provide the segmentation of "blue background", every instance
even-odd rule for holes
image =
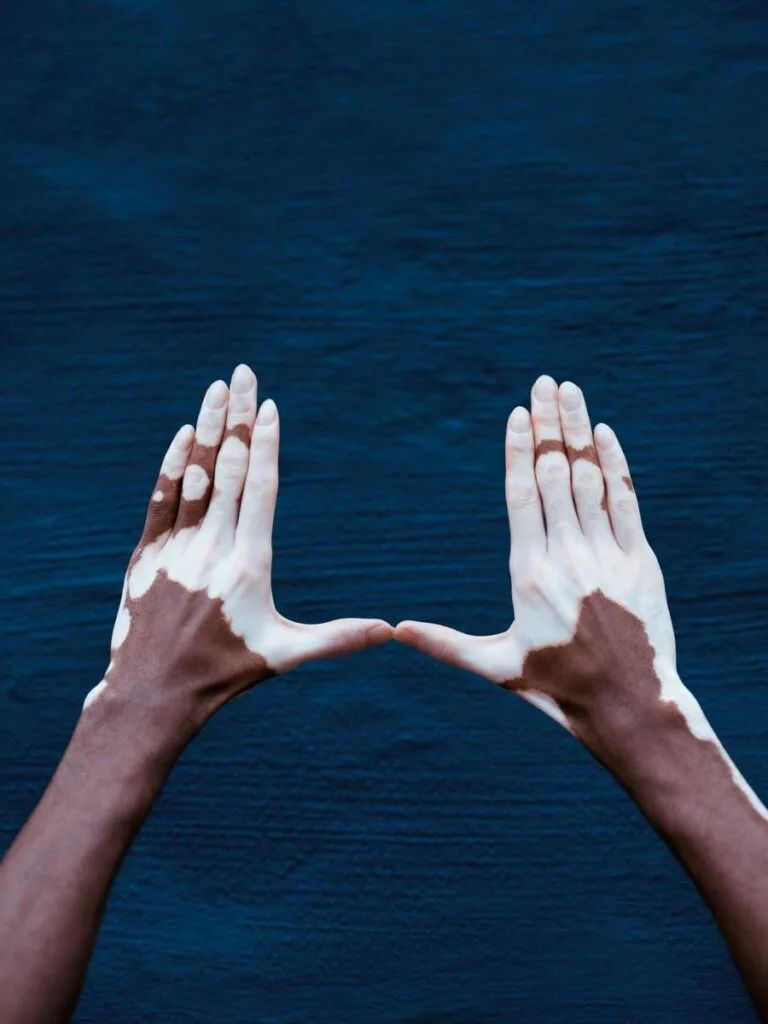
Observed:
[[[1,507],[0,840],[6,847],[37,801],[65,745],[85,693],[103,674],[122,578],[165,447],[179,424],[194,418],[207,383],[247,360],[282,410],[282,481],[275,540],[275,599],[285,615],[310,621],[346,614],[437,619],[477,633],[505,628],[511,616],[502,471],[505,417],[542,371],[582,385],[593,417],[616,427],[629,455],[648,534],[664,567],[684,675],[735,759],[763,797],[768,791],[766,468],[768,160],[768,12],[758,0],[501,4],[492,0],[292,0],[288,3],[29,0],[3,4],[0,50]],[[746,1022],[753,1017],[721,939],[687,876],[612,779],[553,721],[488,683],[392,645],[343,662],[309,665],[225,708],[184,755],[118,877],[77,1018],[82,1023],[412,1024]]]

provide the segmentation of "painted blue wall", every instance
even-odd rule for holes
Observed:
[[[62,751],[84,695],[103,673],[123,574],[167,440],[195,411],[206,384],[246,359],[282,408],[282,486],[276,530],[276,599],[285,614],[310,621],[343,614],[433,618],[479,633],[506,627],[510,613],[502,448],[505,418],[541,371],[584,386],[593,416],[615,425],[628,451],[649,535],[665,569],[682,669],[738,764],[764,796],[768,793],[766,469],[768,150],[768,13],[759,0],[505,4],[492,0],[293,0],[287,3],[27,0],[3,5],[0,71],[1,344],[0,840],[5,848],[36,802]],[[117,880],[77,1019],[84,1024],[272,1024],[723,1023],[753,1019],[721,940],[688,878],[610,777],[548,718],[490,684],[393,645],[346,662],[310,665],[227,706],[183,757]]]

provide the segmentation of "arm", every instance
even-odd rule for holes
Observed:
[[[406,621],[399,624],[394,637],[435,657],[478,673],[535,704],[571,732],[622,784],[691,875],[716,918],[761,1019],[768,1020],[768,812],[735,767],[694,698],[677,673],[674,635],[660,566],[645,537],[626,459],[613,430],[599,424],[593,435],[583,395],[575,385],[541,377],[531,392],[531,415],[522,407],[515,408],[508,423],[506,491],[512,538],[510,566],[515,621],[505,633],[476,638],[439,625]]]
[[[183,427],[167,452],[149,508],[143,535],[130,560],[112,637],[111,660],[103,680],[89,693],[67,749],[42,800],[0,864],[0,1020],[5,1024],[58,1024],[69,1019],[79,995],[111,884],[129,847],[180,753],[220,706],[256,684],[311,658],[344,654],[390,639],[392,629],[381,620],[343,619],[312,626],[291,622],[275,611],[271,593],[271,534],[277,488],[278,419],[273,402],[265,402],[257,414],[255,377],[242,365],[233,374],[231,392],[221,380],[209,388],[195,428]]]

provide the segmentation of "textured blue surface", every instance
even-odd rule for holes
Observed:
[[[541,371],[584,386],[593,416],[617,428],[628,452],[649,535],[665,569],[682,670],[739,765],[764,797],[768,791],[766,468],[768,161],[768,13],[758,0],[542,3],[293,0],[289,3],[29,1],[3,4],[0,67],[1,468],[0,841],[6,846],[35,804],[63,748],[85,693],[102,676],[124,571],[167,440],[195,411],[206,384],[246,359],[282,409],[282,486],[276,530],[276,599],[285,614],[310,620],[346,614],[431,618],[482,633],[505,627],[510,609],[502,474],[504,419]],[[615,783],[552,721],[491,685],[392,645],[349,661],[308,666],[229,705],[185,754],[117,880],[77,1020],[83,1024],[240,1024],[745,1023],[753,1018],[720,938],[689,880]]]

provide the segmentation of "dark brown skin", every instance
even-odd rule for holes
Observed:
[[[575,385],[541,377],[531,391],[531,415],[520,406],[511,414],[507,437],[507,495],[512,537],[511,568],[515,621],[505,633],[475,638],[436,624],[405,621],[396,626],[395,638],[446,662],[474,671],[536,704],[565,726],[620,782],[692,877],[719,925],[761,1020],[768,1021],[768,813],[730,760],[700,708],[677,674],[674,638],[661,571],[644,534],[626,459],[614,433],[601,424],[592,432],[583,396]]]
[[[273,403],[263,403],[257,417],[255,376],[243,365],[234,372],[231,393],[222,381],[210,387],[195,430],[183,429],[167,453],[148,511],[142,537],[130,560],[112,642],[112,658],[103,680],[89,695],[71,741],[42,800],[0,864],[0,1024],[61,1024],[74,1012],[111,884],[129,847],[180,753],[221,705],[251,687],[310,658],[336,656],[389,640],[393,629],[381,620],[343,619],[314,626],[291,622],[276,612],[271,595],[271,528],[277,485],[278,416]]]
[[[676,705],[658,700],[662,684],[654,669],[654,653],[641,620],[597,590],[582,600],[576,630],[570,643],[529,651],[520,677],[500,684],[513,692],[534,691],[550,695],[564,712],[575,735],[622,784],[692,876],[724,934],[761,1018],[768,1019],[768,821],[758,814],[714,742],[695,738]]]

